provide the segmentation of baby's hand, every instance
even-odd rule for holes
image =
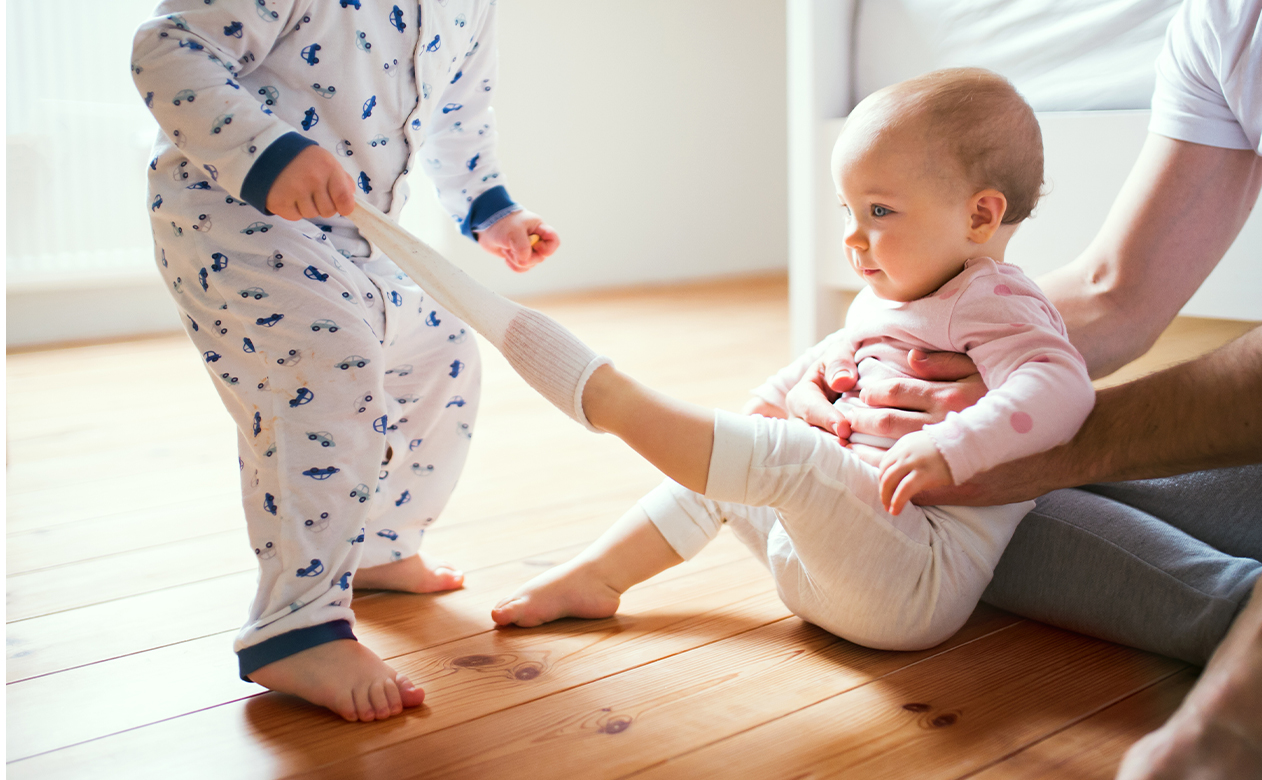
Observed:
[[[882,503],[891,515],[899,514],[911,498],[920,491],[953,484],[949,466],[928,434],[921,430],[901,437],[885,454],[880,463],[880,491]]]
[[[336,214],[349,215],[354,209],[354,182],[331,153],[318,146],[309,146],[301,151],[282,171],[273,183],[267,197],[266,207],[274,214],[288,220],[311,219],[318,217],[331,217]]]
[[[478,234],[478,243],[486,250],[503,258],[514,271],[521,272],[527,271],[555,252],[561,246],[558,234],[535,214],[524,210],[509,214]],[[539,237],[533,242],[531,236]]]

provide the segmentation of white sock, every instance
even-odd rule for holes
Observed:
[[[519,374],[547,400],[590,430],[599,431],[587,420],[582,407],[582,391],[591,374],[602,365],[611,364],[609,359],[598,355],[571,333],[546,315],[515,303],[482,286],[430,247],[409,233],[358,196],[355,210],[349,217],[363,235],[375,244],[428,293],[455,315],[478,331],[500,351]]]

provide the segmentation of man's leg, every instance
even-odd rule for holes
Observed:
[[[1095,491],[1135,493],[1137,482],[1121,485],[1055,491],[1039,500],[1036,509],[1024,518],[1004,553],[983,599],[991,604],[1050,624],[1204,665],[1248,599],[1254,583],[1262,573],[1262,564],[1255,558],[1230,555],[1153,515]],[[1217,513],[1217,501],[1194,490],[1181,502],[1157,503],[1183,522],[1193,515]]]

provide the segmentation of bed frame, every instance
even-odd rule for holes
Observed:
[[[853,103],[852,31],[857,7],[856,0],[789,0],[787,5],[789,150],[789,228],[791,333],[794,351],[801,351],[840,326],[850,294],[863,285],[847,266],[841,251],[843,222],[829,175],[830,150]],[[1050,189],[1033,216],[1014,236],[1007,256],[1034,278],[1075,258],[1097,233],[1147,134],[1149,110],[1102,110],[1038,113],[1045,145],[1045,177]],[[1182,310],[1183,315],[1262,321],[1262,219],[1256,210],[1216,270]]]

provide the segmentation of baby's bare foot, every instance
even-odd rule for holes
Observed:
[[[274,691],[294,695],[331,710],[349,721],[373,721],[400,714],[404,708],[418,706],[423,702],[424,692],[390,667],[369,649],[354,640],[340,639],[310,648],[262,667],[249,675],[253,681]]]
[[[464,578],[463,573],[446,563],[427,560],[421,553],[414,556],[386,564],[362,568],[355,573],[353,581],[356,588],[389,590],[416,593],[434,593],[462,588]]]
[[[537,576],[511,596],[498,603],[492,611],[492,618],[497,625],[514,624],[523,627],[532,627],[565,617],[576,617],[594,619],[612,616],[618,608],[622,591],[615,588],[593,565],[571,561]]]

